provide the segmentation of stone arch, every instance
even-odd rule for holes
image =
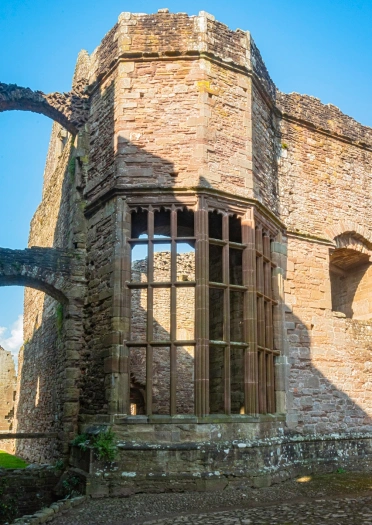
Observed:
[[[83,345],[82,308],[85,291],[84,277],[85,261],[82,251],[76,250],[70,252],[54,248],[34,248],[22,250],[15,250],[0,248],[0,286],[20,285],[32,287],[44,292],[64,305],[58,314],[60,350],[59,365],[64,371],[63,375],[58,376],[58,397],[61,409],[60,424],[57,439],[55,436],[47,439],[55,439],[55,446],[59,455],[66,456],[69,450],[68,445],[78,430],[80,356]],[[16,432],[32,434],[36,429],[29,430],[27,419],[27,396],[24,387],[29,379],[28,375],[20,375],[18,379],[19,383],[19,395],[16,414],[21,407],[21,415],[17,421],[20,425]],[[22,440],[20,445],[18,441],[17,447],[22,446],[26,440]],[[27,444],[29,452],[34,445]],[[46,352],[51,352],[49,346]]]
[[[346,237],[355,239],[353,240],[358,240],[365,244],[367,247],[372,249],[372,236],[370,230],[363,226],[353,221],[349,220],[343,220],[325,229],[325,233],[328,238],[337,245],[337,239],[346,238]]]
[[[48,94],[11,84],[0,83],[0,112],[11,110],[19,110],[35,112],[42,114],[54,120],[60,124],[71,133],[75,135],[88,119],[89,109],[89,97],[83,93],[87,82],[83,79],[75,84],[73,90],[67,93],[61,93],[57,92]]]
[[[40,290],[46,293],[60,302],[64,304],[68,304],[68,298],[66,294],[66,289],[68,289],[68,277],[71,257],[59,250],[48,248],[36,248],[21,250],[13,250],[0,248],[0,286],[9,286],[13,285],[26,286]]]
[[[0,275],[0,287],[7,286],[22,286],[36,289],[41,291],[47,294],[59,302],[63,304],[68,304],[68,298],[64,294],[64,293],[57,289],[53,286],[42,280],[22,275]]]

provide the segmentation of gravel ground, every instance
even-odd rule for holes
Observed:
[[[65,514],[58,516],[52,521],[53,525],[115,525],[144,524],[148,525],[195,524],[239,524],[243,525],[252,524],[312,525],[329,524],[335,525],[372,524],[372,475],[351,473],[318,476],[289,481],[269,488],[236,490],[227,490],[219,492],[201,493],[197,492],[185,493],[138,494],[128,498],[117,498],[97,500],[89,500],[79,507],[73,508]]]
[[[322,500],[317,500],[300,504],[273,506],[267,508],[243,509],[231,511],[206,513],[158,520],[146,521],[147,525],[174,525],[178,524],[191,525],[201,524],[209,525],[226,524],[253,525],[257,524],[308,525],[330,524],[335,525],[349,525],[372,524],[372,498],[359,498],[350,499]]]

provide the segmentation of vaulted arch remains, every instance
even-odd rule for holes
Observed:
[[[10,286],[15,285],[31,287],[43,291],[63,304],[69,303],[66,291],[69,287],[69,278],[72,256],[67,254],[61,250],[46,248],[36,248],[21,250],[15,250],[0,248],[0,286]]]
[[[86,81],[82,79],[75,83],[71,91],[67,93],[53,92],[55,93],[46,94],[41,91],[34,91],[29,88],[20,87],[15,84],[10,84],[0,83],[0,112],[12,110],[30,111],[42,114],[52,119],[60,124],[71,133],[75,135],[87,120],[89,112],[89,102],[88,98],[84,93],[84,89],[86,85]]]

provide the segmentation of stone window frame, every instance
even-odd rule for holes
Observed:
[[[139,210],[147,211],[147,228],[148,236],[144,239],[135,238],[131,237],[128,241],[130,247],[141,244],[147,246],[148,257],[147,280],[143,282],[131,282],[126,284],[130,290],[143,289],[147,291],[146,340],[130,340],[126,342],[130,354],[130,349],[146,347],[146,415],[152,415],[153,409],[153,365],[153,352],[155,348],[164,347],[170,349],[170,416],[177,415],[177,347],[196,347],[196,339],[184,340],[178,340],[176,320],[177,289],[184,288],[196,288],[196,281],[185,281],[177,279],[177,242],[187,242],[195,244],[196,236],[179,236],[177,228],[178,212],[188,207],[174,204],[155,206],[151,204],[131,208],[131,214]],[[169,340],[156,340],[153,333],[154,323],[154,289],[170,289],[170,321]],[[171,246],[170,280],[159,282],[154,278],[154,246],[168,242]],[[163,210],[170,212],[170,236],[165,238],[157,239],[154,233],[155,213]]]
[[[274,347],[274,325],[273,320],[275,315],[274,310],[278,305],[278,300],[274,299],[273,282],[273,271],[277,266],[272,259],[271,243],[276,242],[268,228],[265,228],[265,224],[256,220],[255,231],[256,269],[257,326],[257,351],[258,385],[258,413],[275,413],[275,356],[280,355],[280,351]]]
[[[277,266],[268,247],[266,238],[270,239],[270,245],[278,240],[281,234],[279,228],[257,210],[254,204],[243,203],[227,198],[205,194],[192,195],[188,194],[183,197],[159,195],[159,199],[144,196],[140,199],[133,196],[126,201],[130,212],[140,208],[145,209],[167,207],[174,213],[183,207],[195,212],[195,269],[196,275],[195,284],[195,310],[198,314],[195,320],[195,340],[176,342],[180,344],[195,345],[195,372],[194,377],[195,417],[206,418],[210,413],[209,409],[208,362],[209,343],[208,324],[202,320],[207,319],[209,284],[207,273],[209,241],[208,232],[208,212],[217,210],[224,215],[238,215],[242,221],[242,242],[245,246],[243,258],[243,277],[246,290],[244,307],[245,341],[241,346],[245,346],[244,365],[244,412],[240,415],[234,413],[234,418],[264,414],[276,414],[275,359],[282,353],[277,346],[281,339],[279,333],[274,335],[274,325],[279,326],[272,320],[275,316],[273,309],[279,307],[279,296],[275,286],[271,285],[271,290],[267,293],[269,284],[268,269],[272,272]],[[170,416],[183,417],[174,411],[175,402],[171,400]],[[258,276],[257,265],[262,265],[264,269],[263,278]],[[230,416],[229,403],[225,403],[225,416]],[[262,301],[265,311],[272,311],[262,316],[262,307],[257,306]],[[151,389],[147,389],[146,397],[148,402],[152,394]],[[262,325],[265,325],[265,343],[262,340]],[[128,352],[131,345],[129,340],[124,342]],[[171,386],[172,396],[175,400],[175,386]],[[151,411],[147,407],[146,415],[151,417]],[[262,233],[262,247],[259,239]],[[147,358],[146,369],[150,366]],[[266,340],[271,341],[268,345]]]

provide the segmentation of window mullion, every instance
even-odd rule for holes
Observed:
[[[147,297],[147,329],[146,374],[146,407],[147,415],[152,415],[152,402],[153,380],[153,349],[150,343],[153,339],[153,287],[149,283]],[[154,231],[154,213],[150,205],[148,215],[148,236],[149,240],[148,249],[148,282],[153,284],[154,278],[154,247],[153,243]]]
[[[223,282],[226,287],[224,291],[224,306],[223,337],[226,344],[224,352],[224,405],[226,414],[231,414],[231,377],[230,354],[230,309],[229,266],[229,217],[226,213],[222,219],[222,238],[225,243],[223,247]]]
[[[195,213],[196,261],[195,322],[195,337],[196,341],[195,356],[195,412],[197,416],[202,416],[209,413],[209,326],[208,322],[209,316],[209,292],[208,288],[209,276],[208,247],[208,210],[204,195],[198,198],[198,207]]]
[[[243,284],[247,287],[247,291],[244,295],[244,341],[250,345],[245,349],[244,358],[244,378],[245,390],[244,394],[245,414],[258,414],[258,364],[257,341],[257,307],[256,284],[256,257],[255,234],[255,227],[253,214],[253,210],[248,210],[242,223],[242,232],[243,242],[247,247],[243,253]]]
[[[175,239],[177,236],[177,212],[174,205],[172,205],[171,218],[171,306],[170,339],[171,343],[170,352],[170,415],[176,415],[176,403],[177,381],[177,348],[174,343],[176,339],[177,323],[177,290],[175,285],[177,278],[177,247]]]

